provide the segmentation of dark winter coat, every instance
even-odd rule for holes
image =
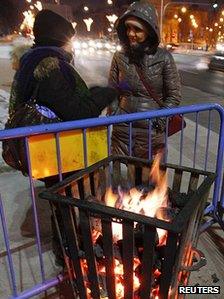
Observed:
[[[20,60],[20,67],[15,76],[11,92],[9,114],[10,117],[19,106],[22,103],[30,100],[34,94],[38,105],[42,105],[50,109],[60,118],[64,121],[75,120],[99,116],[102,110],[112,102],[116,96],[116,92],[110,88],[96,88],[89,90],[85,83],[71,64],[71,55],[66,52],[61,48],[55,47],[37,47],[28,51]]]
[[[118,114],[137,112],[141,112],[150,110],[159,109],[158,105],[151,97],[145,88],[136,71],[134,63],[139,65],[143,70],[146,78],[155,91],[167,107],[174,107],[179,105],[181,99],[180,80],[174,60],[171,54],[165,49],[158,47],[159,41],[159,30],[156,13],[154,7],[149,4],[144,4],[137,2],[132,4],[126,12],[120,18],[117,23],[117,28],[118,36],[123,47],[123,51],[115,53],[112,61],[109,78],[109,84],[121,89],[125,86],[124,94],[122,96],[118,107],[113,107],[113,113]],[[125,20],[130,16],[134,16],[139,18],[147,24],[151,33],[149,37],[144,43],[144,51],[139,55],[132,55],[130,50],[125,27]],[[144,158],[148,158],[148,151],[147,147],[148,141],[148,130],[146,122],[142,122],[134,125],[133,140],[133,154]],[[117,126],[114,128],[112,141],[114,152],[121,154],[128,154],[128,129],[124,126]],[[153,152],[157,151],[158,148],[162,148],[164,143],[164,136],[163,131],[165,124],[158,129],[152,130],[152,142]]]

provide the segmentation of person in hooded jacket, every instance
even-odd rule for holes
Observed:
[[[180,80],[174,60],[171,54],[164,48],[159,47],[160,40],[157,13],[154,7],[149,2],[133,2],[124,14],[117,20],[116,27],[118,37],[122,46],[122,51],[115,53],[113,57],[109,77],[109,84],[119,90],[120,94],[120,99],[118,105],[111,105],[109,113],[117,115],[127,113],[141,112],[160,108],[156,101],[149,94],[145,85],[139,76],[136,67],[140,68],[144,75],[145,80],[150,84],[154,91],[163,102],[164,106],[169,108],[178,106],[181,100]],[[146,121],[133,122],[132,139],[132,155],[141,158],[149,159],[148,136],[148,130],[149,126]],[[123,124],[114,126],[112,137],[112,146],[114,154],[125,155],[129,155],[129,128],[127,124]],[[164,133],[167,122],[163,119],[157,119],[152,121],[151,141],[151,152],[153,156],[159,151],[164,151]]]
[[[14,81],[12,85],[9,108],[9,120],[22,103],[29,101],[34,95],[37,104],[41,107],[49,108],[49,116],[52,112],[63,121],[75,120],[99,116],[104,108],[116,98],[117,93],[113,88],[105,87],[96,87],[89,89],[72,64],[73,60],[73,47],[72,43],[75,31],[71,23],[61,16],[49,10],[42,10],[36,16],[33,29],[34,37],[34,44],[31,49],[24,54],[20,59],[18,69],[14,77]]]

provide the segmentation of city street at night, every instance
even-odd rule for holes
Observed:
[[[208,68],[208,61],[211,54],[204,54],[198,51],[192,52],[184,54],[177,53],[173,53],[174,58],[177,63],[177,66],[181,77],[183,98],[182,105],[189,105],[203,103],[216,103],[224,105],[224,72],[218,71],[210,71]],[[89,86],[96,85],[106,85],[107,83],[108,74],[111,61],[111,55],[96,54],[95,56],[85,56],[77,55],[75,62],[78,70]],[[13,48],[10,46],[0,47],[0,89],[1,89],[9,93],[11,83],[13,78],[14,72],[11,67],[9,56],[10,50]],[[207,123],[207,119],[205,115],[205,119],[201,118],[199,123],[206,125]],[[214,124],[213,130],[217,131],[217,125]]]

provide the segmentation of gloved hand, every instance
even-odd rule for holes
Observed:
[[[156,130],[156,132],[161,133],[165,131],[166,125],[166,119],[162,118],[158,118],[152,121],[152,129]]]
[[[89,89],[91,94],[91,96],[94,102],[100,111],[101,111],[112,103],[112,102],[117,100],[118,102],[118,92],[116,89],[109,87],[104,87],[94,86]]]

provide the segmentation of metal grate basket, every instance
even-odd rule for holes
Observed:
[[[75,297],[83,299],[92,298],[128,299],[139,298],[176,298],[178,286],[187,284],[190,271],[195,270],[204,265],[203,255],[195,249],[198,237],[199,229],[210,188],[214,181],[216,175],[205,171],[168,164],[161,165],[160,168],[168,172],[170,191],[177,196],[183,195],[182,189],[185,189],[182,206],[177,215],[170,222],[114,208],[104,205],[104,198],[107,186],[118,184],[122,179],[128,181],[130,187],[149,184],[149,173],[153,162],[131,157],[109,157],[79,172],[41,193],[40,197],[49,200],[52,204],[53,210],[71,279],[73,283]],[[120,247],[123,269],[122,281],[123,287],[123,297],[117,297],[117,279],[114,271],[116,255],[112,233],[112,223],[120,223],[123,234],[122,243]],[[136,243],[136,226],[141,227],[141,262],[139,279],[140,283],[137,292],[132,278],[136,273],[135,263]],[[157,232],[159,228],[167,231],[166,244],[159,248],[160,256],[159,275],[155,275],[155,256],[158,256],[157,239]],[[99,253],[93,236],[94,222],[100,227],[100,253]],[[99,264],[105,267],[104,275],[100,275]],[[197,263],[193,265],[194,255],[198,257]]]

